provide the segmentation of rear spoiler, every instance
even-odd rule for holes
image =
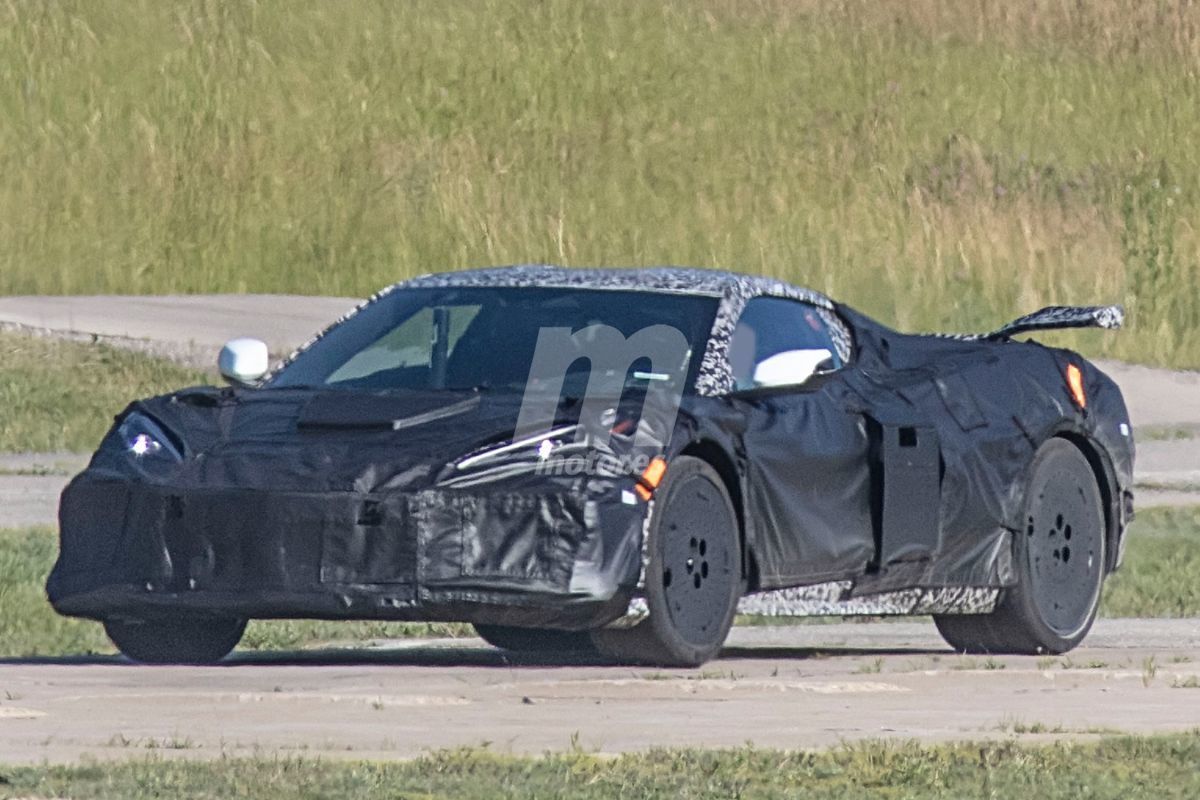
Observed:
[[[1124,318],[1124,308],[1120,305],[1102,306],[1050,306],[1019,318],[990,333],[980,336],[981,339],[1001,339],[1032,331],[1043,330],[1093,327],[1107,329],[1117,329],[1123,326]]]

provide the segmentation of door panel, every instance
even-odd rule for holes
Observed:
[[[784,298],[754,297],[747,304],[730,339],[730,365],[742,398],[751,404],[743,437],[748,473],[746,499],[752,549],[763,588],[774,588],[854,575],[866,569],[876,553],[872,508],[870,441],[865,418],[840,401],[847,372],[828,328],[837,321],[809,304]]]
[[[863,571],[876,554],[871,512],[870,444],[864,417],[848,411],[836,399],[837,375],[818,388],[744,397],[754,407],[747,410],[748,425],[743,435],[748,470],[746,508],[753,527],[751,545],[758,564],[762,588],[773,588],[845,576]]]

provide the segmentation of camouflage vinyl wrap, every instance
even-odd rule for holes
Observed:
[[[813,305],[827,325],[841,359],[848,362],[852,348],[852,339],[848,326],[836,315],[834,303],[823,294],[771,278],[714,270],[674,267],[639,269],[619,269],[567,268],[545,265],[522,265],[425,275],[387,287],[353,309],[298,348],[278,365],[264,381],[285,367],[330,331],[373,303],[397,290],[457,287],[538,287],[659,292],[694,295],[707,294],[721,299],[696,380],[695,391],[702,396],[718,396],[733,390],[734,384],[727,357],[732,332],[747,302],[753,297],[766,296],[788,298]]]

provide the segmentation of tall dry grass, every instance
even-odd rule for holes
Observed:
[[[0,293],[273,291],[359,294],[416,272],[494,263],[549,261],[574,265],[684,263],[774,274],[811,285],[907,329],[979,330],[1046,303],[1127,302],[1133,328],[1122,336],[1091,333],[1059,337],[1092,353],[1200,367],[1197,218],[1200,156],[1200,10],[1193,3],[1130,0],[985,2],[780,0],[461,2],[345,0],[340,2],[96,0],[0,4]]]

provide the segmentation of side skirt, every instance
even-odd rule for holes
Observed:
[[[766,616],[850,616],[950,614],[979,614],[991,612],[997,604],[1001,588],[991,587],[954,586],[904,589],[875,594],[850,597],[852,581],[838,581],[810,586],[766,591],[747,595],[739,603],[738,614]]]
[[[778,617],[837,616],[879,616],[945,614],[984,614],[993,611],[999,599],[1001,589],[996,587],[955,586],[905,589],[852,597],[853,581],[844,580],[799,587],[772,590],[748,594],[739,601],[737,613],[743,615]],[[605,627],[620,628],[634,626],[649,614],[643,597],[631,598],[625,614]]]

